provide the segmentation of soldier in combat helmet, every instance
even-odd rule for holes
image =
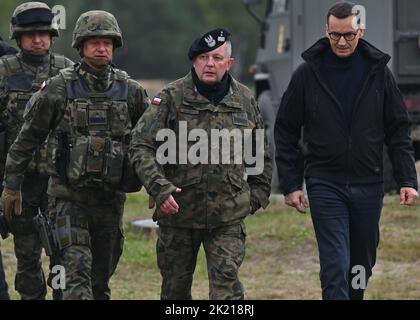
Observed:
[[[1,249],[0,252],[0,300],[9,300],[10,298],[9,294],[8,293],[8,286],[5,277],[2,258],[1,253]],[[1,37],[0,38],[0,57],[4,55],[13,54],[17,53],[17,50],[3,41]],[[1,169],[1,174],[3,173],[4,169]]]
[[[129,180],[133,177],[127,155],[132,129],[148,105],[149,100],[145,91],[138,83],[130,79],[126,72],[118,69],[111,63],[115,49],[123,45],[122,33],[114,16],[106,11],[89,11],[81,15],[75,25],[72,46],[79,51],[82,58],[81,62],[61,71],[57,76],[51,79],[31,98],[26,108],[24,125],[7,157],[4,182],[3,201],[5,209],[16,215],[16,205],[19,201],[23,175],[30,161],[32,152],[48,136],[47,148],[49,165],[48,170],[51,176],[48,192],[52,199],[58,245],[60,252],[59,261],[65,272],[65,287],[62,292],[62,299],[110,299],[109,280],[114,272],[122,252],[123,232],[121,224],[126,191],[139,190],[138,180],[130,184]]]
[[[33,94],[39,89],[44,81],[57,74],[59,70],[72,65],[71,61],[62,55],[51,52],[52,38],[59,35],[58,28],[53,19],[53,13],[46,3],[36,2],[26,2],[16,8],[10,21],[10,38],[15,40],[20,50],[17,54],[4,56],[0,60],[0,176],[2,180],[7,152],[18,134],[24,122],[23,116],[26,104]],[[46,151],[45,146],[40,145],[32,152],[32,159],[24,175],[20,190],[22,195],[21,201],[17,202],[19,215],[5,215],[9,223],[10,229],[14,236],[14,247],[17,260],[17,270],[15,280],[15,287],[23,300],[44,299],[46,294],[46,284],[41,265],[41,242],[32,220],[40,211],[46,213],[48,209],[47,187],[49,178],[46,172]]]

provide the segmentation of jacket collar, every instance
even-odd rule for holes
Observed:
[[[200,94],[195,86],[193,81],[191,71],[184,78],[184,103],[188,105],[190,104],[194,104],[211,105],[210,101],[205,97]],[[235,97],[239,91],[239,87],[237,81],[231,76],[231,84],[230,89],[228,93],[219,104],[226,105],[224,106],[235,108],[242,108],[242,106],[236,101]]]
[[[391,58],[389,55],[381,51],[365,40],[360,38],[357,50],[361,50],[362,54],[371,60],[372,66],[377,68],[384,67],[388,63]],[[302,53],[302,58],[308,63],[318,67],[320,61],[323,54],[330,46],[329,39],[325,37],[318,41],[308,49]]]

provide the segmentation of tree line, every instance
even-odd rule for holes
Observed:
[[[226,1],[220,0],[146,0],[139,1],[131,0],[93,0],[89,1],[77,0],[44,0],[51,7],[58,5],[63,5],[66,11],[66,29],[61,31],[59,39],[55,40],[53,49],[76,61],[80,59],[76,51],[71,48],[72,33],[76,20],[82,12],[98,9],[109,11],[115,15],[123,32],[124,42],[124,47],[116,53],[115,62],[118,67],[128,71],[132,77],[142,79],[162,78],[167,79],[175,79],[184,75],[190,67],[187,53],[190,45],[195,38],[210,29],[217,27],[224,27],[231,31],[234,49],[233,54],[237,61],[236,65],[233,71],[234,75],[242,81],[253,81],[247,73],[247,67],[254,61],[258,43],[258,27],[254,20],[248,15],[241,0]],[[15,7],[24,1],[8,0],[0,0],[0,35],[11,44],[16,45],[8,40],[10,18]]]

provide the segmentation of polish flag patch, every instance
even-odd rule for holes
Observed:
[[[162,101],[162,99],[155,97],[152,101],[151,103],[154,105],[160,105]]]
[[[41,88],[39,89],[43,90],[47,85],[47,82],[45,81],[43,81],[41,85]]]

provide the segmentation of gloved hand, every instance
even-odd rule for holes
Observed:
[[[13,215],[21,215],[22,207],[22,198],[21,191],[17,191],[9,189],[10,188],[5,187],[2,193],[2,206],[4,214],[8,221],[12,220]]]
[[[256,213],[256,211],[258,211],[261,207],[261,205],[260,205],[258,200],[253,197],[251,197],[250,206],[250,214],[252,215]]]

